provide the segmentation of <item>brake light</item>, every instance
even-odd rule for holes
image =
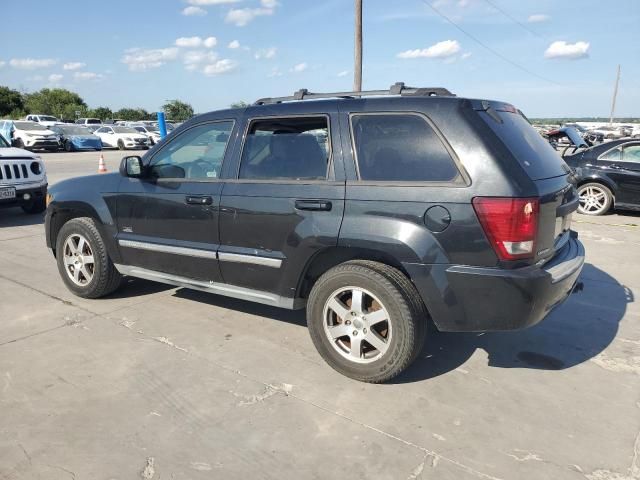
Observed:
[[[483,229],[496,253],[501,260],[512,260],[533,257],[538,225],[539,209],[539,200],[534,198],[486,197],[475,197],[472,203]]]

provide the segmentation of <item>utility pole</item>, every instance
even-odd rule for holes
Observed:
[[[363,51],[362,42],[362,0],[355,0],[355,37],[354,68],[354,76],[353,91],[362,91],[362,49]]]
[[[616,79],[613,96],[610,117],[610,127],[613,122],[614,113],[615,109],[617,93],[618,91],[618,87],[620,76],[620,65],[618,65],[617,70],[617,74]]]

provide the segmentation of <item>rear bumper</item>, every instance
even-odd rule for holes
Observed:
[[[41,199],[46,196],[47,188],[47,183],[37,187],[21,188],[20,185],[16,186],[16,197],[11,199],[0,199],[0,208],[26,205],[35,200]],[[28,194],[29,199],[24,198],[24,194]]]
[[[512,270],[454,265],[426,265],[404,264],[419,291],[438,328],[443,331],[492,331],[520,329],[534,325],[539,322],[568,297],[575,285],[584,263],[584,249],[575,232],[571,232],[571,238],[557,255],[543,267],[533,266]]]

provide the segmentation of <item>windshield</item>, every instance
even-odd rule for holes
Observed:
[[[63,133],[67,135],[90,135],[91,131],[84,127],[71,125],[69,126],[59,126],[55,127],[55,130]]]
[[[9,148],[10,146],[6,140],[0,134],[0,148]]]
[[[40,116],[40,121],[47,121],[56,122],[59,120],[55,117],[51,116]]]
[[[127,127],[114,126],[113,129],[115,133],[131,133],[135,134],[139,132],[137,130],[133,128]]]
[[[16,129],[21,130],[25,130],[44,131],[49,129],[39,124],[31,122],[14,122],[14,125]]]

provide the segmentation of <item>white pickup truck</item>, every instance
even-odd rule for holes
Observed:
[[[14,148],[0,135],[0,208],[5,207],[20,206],[28,214],[42,213],[46,207],[47,178],[44,163],[40,157],[24,149]]]

